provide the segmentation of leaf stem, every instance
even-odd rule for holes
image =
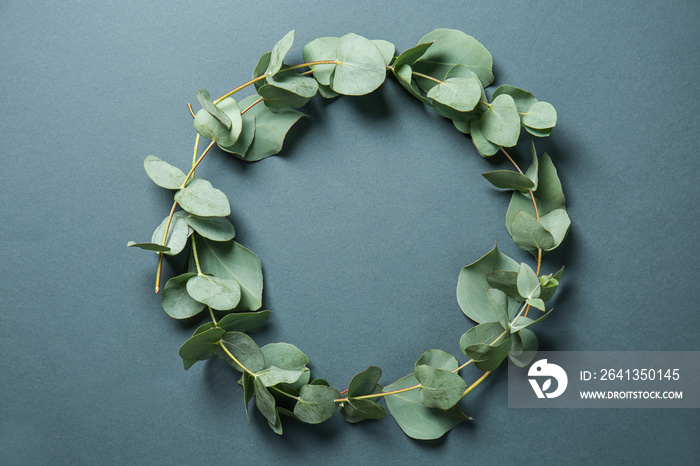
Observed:
[[[263,98],[261,97],[258,99],[243,110],[241,111],[241,115],[245,114],[246,112],[259,103],[263,101]]]
[[[472,391],[475,388],[493,371],[487,371],[478,379],[471,385],[466,389],[462,396],[462,398]]]
[[[198,274],[199,275],[203,275],[200,265],[198,255],[195,238],[193,234],[191,238],[192,240],[192,250],[195,261],[196,267]]]
[[[234,356],[231,353],[221,341],[219,341],[219,345],[230,358],[240,367],[247,373],[251,376],[255,378],[255,374],[246,367]]]
[[[210,314],[210,316],[215,326],[216,325],[218,324],[212,309],[210,306],[207,306]]]
[[[285,396],[301,402],[301,398],[285,392],[282,390],[276,387],[272,386],[273,387],[267,387],[268,389],[273,390],[278,393]]]
[[[160,285],[163,257],[164,253],[160,251],[159,256],[156,275],[155,293],[158,294],[160,290]],[[174,202],[170,212],[161,243],[165,247],[167,237],[172,220],[175,210],[177,206],[177,202]]]
[[[421,77],[435,82],[440,84],[444,83],[444,82],[433,77],[417,72],[416,73],[414,70],[413,75]]]
[[[192,107],[190,103],[187,103],[187,105],[189,112],[193,118],[196,118],[196,116],[194,112],[193,111]]]

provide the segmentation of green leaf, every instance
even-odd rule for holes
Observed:
[[[557,209],[539,218],[540,222],[546,230],[551,233],[555,244],[548,250],[554,249],[560,245],[567,235],[571,224],[570,219],[565,209]]]
[[[253,385],[256,401],[256,406],[261,413],[266,419],[271,428],[277,433],[281,435],[281,425],[278,411],[277,411],[275,399],[260,380],[256,378],[253,383]]]
[[[281,369],[296,370],[303,370],[310,360],[303,352],[293,345],[280,342],[282,343],[271,343],[264,346],[261,349],[265,357],[265,367],[275,366]]]
[[[528,212],[520,211],[514,216],[511,226],[511,233],[514,243],[524,250],[531,251],[538,249],[549,250],[555,247],[554,239],[551,233],[545,229],[543,225],[530,215]]]
[[[522,299],[517,289],[517,279],[518,273],[511,271],[495,271],[490,273],[485,276],[490,287],[498,289],[510,296],[520,300]]]
[[[517,144],[520,133],[520,120],[516,105],[512,98],[504,94],[495,98],[481,117],[481,124],[480,128],[485,138],[497,145],[505,147],[511,147]]]
[[[246,152],[254,140],[256,128],[256,118],[252,115],[248,113],[242,114],[242,130],[236,142],[231,146],[224,146],[220,144],[217,144],[220,149],[226,152],[237,155],[241,157],[245,157]]]
[[[337,49],[337,63],[330,79],[330,86],[336,92],[346,95],[362,95],[370,93],[379,87],[384,81],[386,74],[386,69],[381,51],[370,40],[353,33],[344,35],[340,38]]]
[[[457,287],[457,299],[462,312],[471,319],[479,323],[493,321],[493,315],[491,307],[486,294],[487,289],[490,288],[486,275],[497,270],[504,271],[519,271],[518,263],[494,247],[491,251],[475,262],[463,268],[460,272]]]
[[[402,430],[410,437],[415,439],[428,440],[440,438],[447,432],[467,418],[458,405],[446,410],[425,407],[419,400],[419,391],[416,389],[385,397],[388,409]],[[419,383],[413,373],[384,388],[384,392],[394,391],[415,386]]]
[[[209,93],[206,89],[200,89],[197,93],[196,98],[204,110],[219,121],[220,123],[224,125],[227,130],[230,130],[232,126],[232,121],[227,114],[217,107],[214,103]]]
[[[347,397],[353,397],[367,395],[373,393],[374,390],[381,376],[382,372],[380,368],[375,366],[370,366],[365,370],[355,375],[350,382],[348,388]]]
[[[273,366],[272,366],[256,373],[256,378],[258,379],[267,387],[275,386],[281,383],[292,384],[298,381],[305,371],[301,370],[291,370],[283,369]]]
[[[536,129],[526,126],[525,127],[526,131],[533,135],[537,137],[547,137],[551,136],[552,128],[539,130],[541,129]]]
[[[340,406],[340,412],[347,422],[354,423],[370,419],[380,419],[386,416],[386,412],[383,407],[376,402],[368,399],[350,399]],[[378,385],[379,390],[377,393],[381,392],[382,387]]]
[[[305,45],[303,49],[303,57],[305,62],[311,62],[331,60],[336,60],[337,55],[336,50],[341,39],[337,37],[320,37]],[[313,66],[313,75],[320,85],[330,86],[330,78],[332,73],[335,68],[335,64],[323,64]]]
[[[394,44],[385,40],[370,40],[380,51],[383,57],[385,65],[389,66],[394,56],[395,50]]]
[[[549,316],[554,309],[551,309],[545,313],[537,319],[535,320],[528,317],[518,316],[510,325],[512,333],[516,333],[521,331],[526,328],[540,322]]]
[[[496,345],[480,344],[471,345],[464,348],[464,352],[467,356],[475,361],[476,367],[483,371],[492,371],[498,368],[505,358],[506,358],[511,347],[511,339],[509,337]]]
[[[481,129],[482,123],[480,120],[470,121],[470,132],[472,139],[472,141],[480,154],[485,157],[489,157],[494,155],[500,150],[499,146],[494,144],[485,137]]]
[[[188,292],[192,298],[217,310],[227,310],[232,309],[240,302],[241,296],[240,286],[236,280],[232,279],[224,279],[206,275],[199,275],[188,280],[186,287]]]
[[[493,80],[493,74],[492,70],[493,62],[492,56],[485,47],[472,37],[460,31],[449,29],[440,28],[429,33],[419,40],[419,44],[430,42],[435,42],[420,58],[415,64],[414,70],[443,81],[449,70],[456,65],[466,66],[478,76],[484,87],[488,86]],[[426,92],[436,83],[423,79],[418,79],[420,85]]]
[[[198,236],[196,240],[201,268],[204,273],[211,274],[216,277],[226,279],[234,279],[239,283],[241,291],[241,298],[236,310],[256,310],[261,307],[263,280],[261,266],[258,256],[235,241],[221,242],[214,242]]]
[[[539,164],[537,155],[534,143],[534,141],[531,141],[531,150],[532,162],[525,174],[532,182],[534,185],[532,189],[534,191],[536,191],[538,187],[538,176]]]
[[[156,243],[137,243],[133,241],[127,242],[127,247],[136,247],[141,249],[159,252],[166,252],[170,251],[170,248]]]
[[[186,286],[189,279],[197,275],[194,273],[186,273],[181,275],[174,277],[167,281],[161,297],[161,303],[164,310],[170,317],[177,319],[184,319],[192,317],[198,314],[205,308],[204,304],[193,299],[187,292]]]
[[[413,80],[411,67],[408,65],[402,65],[397,68],[394,64],[394,73],[399,83],[411,94],[422,102],[428,105],[432,104],[422,94],[421,96],[420,90],[416,82]]]
[[[250,420],[249,415],[249,400],[253,397],[254,391],[254,378],[246,372],[243,372],[242,376],[239,382],[242,386],[244,390],[244,397],[243,397],[246,414],[248,421]]]
[[[335,412],[337,408],[337,404],[334,400],[340,398],[340,394],[338,390],[334,388],[322,385],[304,385],[300,391],[300,399],[294,407],[294,413],[298,419],[304,422],[312,424],[318,424],[330,418]]]
[[[265,105],[274,112],[278,112],[286,108],[298,108],[304,106],[315,95],[318,90],[318,84],[315,79],[302,76],[292,76],[280,78],[267,77],[268,83],[262,86],[258,89],[259,96],[263,97]]]
[[[258,104],[252,107],[246,114],[255,117],[256,128],[254,138],[244,157],[237,157],[247,161],[257,161],[280,152],[283,146],[284,140],[288,131],[304,114],[293,109],[288,109],[282,110],[276,113],[271,111],[267,106]],[[260,98],[258,95],[253,95],[241,101],[241,105],[246,108]]]
[[[548,155],[544,154],[539,160],[537,173],[538,179],[538,185],[537,189],[534,193],[536,202],[538,207],[539,214],[543,216],[557,209],[565,208],[565,199],[557,173],[557,171]],[[525,195],[518,192],[514,192],[506,215],[506,226],[512,237],[512,222],[516,214],[520,211],[528,212],[532,217],[536,217],[533,205],[529,195]]]
[[[284,36],[280,41],[276,43],[272,50],[267,69],[265,74],[273,75],[279,72],[283,64],[285,56],[289,51],[294,43],[295,30],[292,30]]]
[[[232,355],[244,366],[250,371],[255,373],[261,371],[264,367],[265,363],[265,359],[261,350],[252,338],[246,334],[241,332],[226,332],[224,336],[221,338],[221,342]],[[219,347],[216,351],[216,355],[221,359],[225,361],[231,366],[240,371],[245,372],[236,362],[232,360],[228,354]]]
[[[197,112],[194,121],[194,126],[197,132],[203,137],[215,141],[223,146],[230,146],[234,144],[241,132],[242,126],[242,120],[238,104],[234,99],[229,97],[217,104],[217,108],[222,112],[230,119],[231,123],[230,127],[228,127],[204,109]]]
[[[415,367],[414,374],[421,386],[419,394],[419,399],[420,403],[429,408],[448,409],[457,404],[461,398],[466,388],[466,383],[459,375],[448,370],[439,369],[426,365],[420,365]]]
[[[489,288],[487,291],[487,297],[491,305],[494,314],[503,328],[508,328],[509,320],[509,312],[508,295],[500,290],[493,288]]]
[[[500,95],[504,94],[512,97],[516,105],[518,111],[521,117],[529,110],[531,106],[538,102],[534,95],[529,92],[511,85],[501,85],[492,93],[492,99],[494,99]]]
[[[336,97],[341,94],[339,94],[334,91],[329,87],[331,86],[320,85],[319,83],[319,93],[323,98],[327,99],[331,99]]]
[[[194,336],[199,334],[214,327],[213,321],[203,325],[202,325],[196,329],[192,336]],[[187,370],[195,364],[199,360],[195,359],[183,359],[183,365],[185,370]]]
[[[555,108],[550,103],[544,102],[537,102],[531,106],[523,116],[522,122],[524,126],[539,130],[545,130],[550,129],[556,126],[557,118],[557,114]]]
[[[476,106],[481,96],[481,86],[477,77],[471,78],[449,78],[445,81],[431,88],[427,93],[427,97],[456,110],[462,112],[468,112],[473,110]]]
[[[539,298],[546,302],[552,298],[558,286],[559,281],[561,280],[561,276],[563,275],[564,267],[562,268],[551,277],[557,281],[556,285],[552,284],[544,285],[542,286],[542,290]]]
[[[265,309],[264,311],[254,312],[246,312],[230,313],[223,317],[218,321],[217,326],[227,331],[248,332],[260,328],[268,318],[270,311]]]
[[[546,311],[545,305],[543,300],[539,298],[529,298],[525,300],[527,304],[538,309],[542,311]]]
[[[144,161],[144,168],[149,178],[157,185],[164,188],[174,190],[179,189],[185,181],[186,175],[178,168],[153,155],[148,155]]]
[[[529,265],[523,262],[520,265],[517,277],[517,286],[519,294],[524,298],[538,298],[540,295],[540,281],[535,272]]]
[[[513,363],[519,367],[527,367],[534,358],[539,347],[536,335],[530,329],[521,329],[520,331],[512,335],[512,342],[511,349],[509,353],[509,357]]]
[[[442,350],[436,349],[431,349],[424,352],[414,365],[414,368],[420,365],[425,365],[444,370],[452,371],[458,368],[459,364],[456,358],[450,354]]]
[[[194,335],[189,339],[180,347],[179,354],[183,360],[188,362],[209,359],[214,356],[219,341],[226,332],[218,328],[211,328]],[[185,370],[192,366],[185,364]]]
[[[171,255],[177,255],[183,250],[187,243],[187,239],[192,232],[192,230],[185,220],[186,212],[182,211],[174,212],[165,244],[170,249],[164,254]],[[166,226],[170,217],[166,217],[156,229],[153,234],[151,239],[152,243],[162,244]]]
[[[394,71],[404,65],[412,66],[418,59],[422,57],[425,53],[434,43],[434,41],[429,41],[431,42],[421,43],[403,52],[398,56],[393,65]]]
[[[504,327],[498,322],[485,322],[473,327],[463,334],[460,340],[460,348],[462,352],[466,354],[466,348],[480,344],[488,345],[489,346],[499,341],[501,337],[507,334]]]
[[[253,79],[259,78],[265,74],[269,65],[271,56],[271,52],[265,52],[259,59],[254,69],[252,76]],[[259,80],[254,83],[256,90],[257,90],[267,82],[264,80]],[[247,106],[241,102],[242,109]]]
[[[525,175],[523,174],[507,170],[497,170],[481,174],[497,188],[506,189],[513,189],[522,192],[527,192],[534,187],[533,181]]]
[[[229,201],[225,194],[221,191],[213,187],[210,182],[203,179],[196,178],[189,181],[185,187],[177,191],[174,197],[175,201],[186,211],[192,214],[205,217],[225,217],[231,214]]]
[[[229,241],[235,237],[235,231],[233,226],[229,220],[224,217],[202,217],[192,215],[185,217],[185,220],[190,227],[200,235],[214,241]]]
[[[465,134],[470,134],[471,130],[470,129],[471,122],[476,120],[468,121],[453,120],[453,123],[456,129],[461,132]]]

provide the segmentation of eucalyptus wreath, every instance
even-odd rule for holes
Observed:
[[[474,38],[457,30],[437,29],[422,37],[417,45],[397,55],[393,44],[383,40],[370,40],[352,33],[339,37],[320,37],[303,46],[303,64],[289,65],[283,62],[295,39],[292,30],[269,51],[261,56],[249,81],[214,100],[204,88],[195,95],[202,108],[196,114],[188,103],[196,133],[191,167],[187,173],[151,154],[143,164],[148,177],[159,186],[175,192],[171,211],[154,231],[150,242],[127,244],[158,253],[155,291],[159,293],[163,258],[189,251],[188,271],[167,280],[160,299],[164,311],[174,319],[189,319],[207,310],[211,320],[198,328],[178,351],[185,368],[216,356],[239,372],[246,413],[252,399],[275,433],[282,434],[281,415],[316,425],[328,419],[338,410],[349,423],[386,417],[387,409],[407,436],[418,439],[436,439],[467,418],[458,403],[508,358],[521,368],[529,364],[539,344],[532,327],[553,312],[545,304],[554,296],[564,269],[545,274],[541,270],[543,254],[560,246],[571,227],[557,170],[547,153],[538,158],[532,141],[530,166],[524,172],[505,148],[515,147],[521,136],[549,137],[558,117],[552,105],[519,88],[505,84],[494,90],[489,101],[484,89],[493,82],[492,55]],[[459,347],[468,360],[460,364],[454,356],[440,349],[427,349],[415,363],[412,373],[387,386],[380,385],[381,369],[373,365],[352,377],[346,390],[340,391],[321,378],[311,379],[308,356],[289,343],[270,343],[260,347],[249,334],[263,325],[271,311],[261,310],[263,278],[259,256],[235,241],[235,228],[226,217],[231,213],[228,197],[205,179],[195,177],[195,170],[216,145],[222,151],[249,163],[279,153],[289,129],[304,115],[297,110],[318,93],[325,99],[371,93],[383,84],[388,72],[413,96],[452,122],[457,130],[469,136],[479,154],[488,158],[500,153],[515,170],[494,170],[482,175],[498,189],[513,190],[505,225],[515,244],[533,255],[535,266],[517,262],[496,247],[460,271],[457,286],[457,301],[463,313],[477,324],[462,334]],[[477,380],[466,382],[459,372],[472,363],[481,373]],[[231,96],[253,85],[256,93],[237,101]],[[212,141],[200,153],[201,138]]]

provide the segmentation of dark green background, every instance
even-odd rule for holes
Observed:
[[[500,370],[465,399],[462,407],[477,421],[459,426],[438,442],[419,442],[406,438],[391,418],[350,426],[338,415],[321,427],[286,420],[284,437],[274,435],[256,411],[247,424],[235,373],[218,360],[199,364],[185,373],[176,351],[194,327],[168,319],[152,291],[156,260],[153,254],[125,248],[127,240],[145,241],[170,208],[169,194],[151,183],[142,170],[142,158],[152,153],[184,168],[190,163],[194,131],[185,106],[203,86],[217,96],[247,80],[258,57],[293,27],[298,36],[289,61],[300,62],[302,45],[317,37],[352,32],[393,42],[403,51],[437,26],[460,29],[477,38],[494,55],[496,83],[519,86],[556,105],[560,120],[550,140],[538,142],[559,168],[573,225],[569,239],[543,264],[545,273],[567,265],[553,315],[538,328],[542,347],[551,350],[697,350],[700,341],[698,267],[700,4],[696,1],[613,2],[547,1],[340,2],[260,1],[253,2],[19,1],[0,2],[0,183],[2,190],[0,312],[0,464],[37,464],[388,463],[694,464],[700,458],[698,410],[508,410],[506,370]],[[292,130],[283,155],[248,166],[216,151],[197,173],[229,194],[239,241],[260,255],[265,275],[265,306],[274,312],[267,327],[253,336],[261,343],[286,340],[308,353],[314,373],[342,390],[354,374],[373,364],[384,368],[384,384],[405,375],[424,350],[437,347],[459,356],[458,338],[471,325],[456,306],[455,287],[459,269],[487,252],[496,241],[507,254],[525,260],[503,228],[508,196],[492,187],[479,175],[502,163],[483,160],[464,136],[390,80],[370,96],[324,102],[318,96],[305,111],[310,115]],[[168,276],[181,266],[174,260],[165,266]],[[525,145],[515,152],[527,165]]]

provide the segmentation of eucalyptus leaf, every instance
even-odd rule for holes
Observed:
[[[258,93],[264,100],[265,105],[274,112],[278,112],[286,108],[298,108],[304,106],[315,95],[318,90],[318,84],[315,79],[302,76],[292,76],[272,81],[268,76],[269,83],[264,85],[259,88]]]
[[[256,378],[260,380],[266,387],[274,386],[282,383],[291,384],[297,382],[304,372],[303,370],[291,370],[283,369],[273,366],[271,366],[256,373]]]
[[[221,191],[213,187],[210,182],[203,179],[196,178],[189,181],[187,185],[176,192],[174,199],[184,210],[192,214],[205,217],[225,217],[231,214],[229,201],[225,194]]]
[[[230,146],[234,144],[240,135],[242,127],[242,120],[239,105],[233,98],[228,97],[215,106],[230,119],[231,125],[229,126],[224,124],[204,109],[197,112],[194,121],[195,130],[203,137],[215,141],[223,146]]]
[[[375,419],[380,419],[386,416],[386,412],[383,407],[376,402],[368,399],[350,399],[340,407],[340,412],[348,423],[356,423],[364,420]]]
[[[502,291],[508,295],[517,299],[522,300],[517,288],[517,279],[518,273],[513,271],[503,271],[499,270],[487,274],[486,278],[490,287],[498,289]]]
[[[497,145],[505,147],[511,147],[517,144],[520,133],[520,118],[514,100],[508,95],[503,94],[496,97],[482,115],[480,128],[485,138]]]
[[[501,85],[492,93],[492,100],[502,94],[508,95],[512,97],[515,103],[522,120],[522,116],[529,110],[531,106],[538,102],[538,101],[533,94],[529,92],[511,85]]]
[[[135,247],[146,250],[158,252],[169,252],[171,248],[155,243],[139,243],[132,241],[127,242],[127,247]]]
[[[463,268],[460,272],[457,287],[457,297],[458,303],[463,313],[477,323],[493,321],[493,313],[485,291],[490,288],[486,275],[497,270],[515,272],[519,270],[519,264],[509,257],[494,247],[491,251],[475,262]]]
[[[471,130],[470,129],[471,121],[470,121],[453,120],[453,124],[457,130],[465,134],[470,134]],[[471,120],[474,121],[476,120]]]
[[[161,303],[164,310],[170,317],[177,319],[186,319],[194,316],[198,314],[205,308],[204,304],[193,299],[187,292],[186,287],[188,280],[198,275],[194,273],[186,273],[181,275],[174,277],[167,281],[161,296]]]
[[[538,187],[538,181],[539,161],[534,143],[534,141],[531,141],[531,152],[532,162],[530,166],[527,170],[525,174],[532,182],[534,186],[530,189],[536,191]]]
[[[511,339],[509,337],[501,342],[494,345],[480,344],[471,345],[464,348],[464,352],[469,358],[473,359],[477,368],[484,371],[492,371],[498,368],[507,356],[511,346]]]
[[[308,357],[300,350],[296,347],[288,343],[279,342],[281,343],[271,343],[262,347],[261,350],[265,358],[266,367],[274,366],[281,369],[296,370],[303,370],[309,361]]]
[[[246,372],[243,372],[241,379],[239,382],[242,386],[244,390],[244,395],[243,400],[247,419],[250,420],[249,415],[249,403],[254,394],[254,378]]]
[[[184,218],[188,225],[201,236],[216,241],[229,241],[235,237],[235,231],[233,226],[227,218],[223,217],[201,217],[194,215],[190,215]]]
[[[305,62],[328,61],[336,60],[337,56],[336,52],[340,39],[339,37],[320,37],[305,45],[303,49],[303,57]],[[326,86],[330,86],[330,78],[332,73],[335,68],[335,64],[321,64],[312,66],[314,78],[322,85]]]
[[[144,160],[144,168],[149,178],[157,185],[164,188],[174,190],[179,189],[184,183],[186,176],[180,169],[172,165],[153,155],[149,155]]]
[[[256,118],[251,114],[247,113],[242,115],[242,128],[240,136],[232,146],[224,146],[220,144],[217,144],[220,149],[226,152],[237,155],[241,157],[245,157],[246,152],[254,140],[256,128]]]
[[[419,400],[419,391],[415,389],[406,392],[385,396],[387,407],[401,429],[411,438],[425,440],[430,440],[439,438],[467,418],[458,405],[446,410],[425,407]],[[411,374],[384,388],[384,392],[396,391],[420,384],[413,373]]]
[[[256,400],[256,406],[261,413],[266,419],[271,428],[277,433],[281,434],[281,426],[275,400],[268,390],[260,380],[256,378],[253,382],[254,393]],[[279,432],[277,428],[277,426],[280,426]]]
[[[226,332],[221,339],[221,343],[236,359],[241,364],[250,371],[254,373],[263,370],[265,363],[265,359],[261,350],[252,338],[246,334],[241,332]],[[239,371],[245,372],[226,352],[219,347],[215,350],[217,356]]]
[[[470,121],[470,132],[472,139],[472,141],[480,155],[484,157],[489,157],[494,155],[498,152],[500,148],[498,145],[494,144],[485,137],[481,129],[482,123],[480,120]]]
[[[485,322],[473,327],[463,334],[460,340],[460,348],[462,352],[466,354],[466,348],[480,344],[488,345],[489,346],[500,341],[503,336],[507,334],[507,332],[503,326],[498,322]]]
[[[261,78],[254,83],[256,90],[266,83],[266,81],[260,77],[266,76],[266,71],[267,71],[271,56],[271,52],[265,52],[259,59],[254,69],[252,76],[253,79]],[[247,107],[241,101],[241,108]]]
[[[194,335],[183,344],[179,350],[179,354],[184,361],[203,360],[209,359],[215,355],[217,344],[225,333],[223,329],[211,328]],[[188,369],[192,364],[186,365],[184,369]]]
[[[564,271],[564,267],[563,267],[551,277],[558,281],[556,285],[547,286],[543,286],[541,291],[540,298],[541,299],[546,302],[552,298],[558,286],[559,281],[560,281]]]
[[[494,314],[498,321],[504,329],[508,328],[509,320],[509,314],[508,295],[502,291],[494,288],[489,288],[487,291],[487,296]]]
[[[215,105],[209,93],[206,89],[200,89],[197,93],[196,98],[197,100],[205,111],[215,118],[229,131],[232,127],[232,121],[227,114]]]
[[[192,231],[192,230],[185,220],[187,213],[183,211],[178,211],[173,214],[165,243],[169,250],[164,253],[170,255],[177,255],[183,250]],[[152,243],[163,244],[163,240],[166,226],[168,225],[169,217],[166,217],[156,229],[153,234],[151,239]]]
[[[411,67],[408,65],[402,65],[400,66],[394,65],[394,73],[399,83],[411,94],[422,102],[428,105],[431,105],[430,101],[421,94],[417,83],[413,80]]]
[[[382,372],[380,368],[375,366],[370,366],[365,370],[355,375],[350,382],[348,388],[347,397],[353,397],[367,395],[373,393],[374,390],[381,376]]]
[[[420,365],[415,367],[414,374],[421,386],[419,394],[419,401],[425,406],[429,408],[449,409],[458,403],[462,396],[466,388],[466,383],[459,375],[448,370],[444,370],[425,365]]]
[[[570,219],[565,209],[556,209],[540,218],[540,222],[546,230],[550,232],[554,241],[553,247],[545,250],[553,249],[559,246],[565,238],[567,236],[571,223]]]
[[[330,86],[320,85],[319,83],[319,90],[318,88],[319,93],[323,98],[327,99],[331,99],[341,95],[331,89]]]
[[[481,96],[481,86],[477,77],[471,78],[449,78],[445,81],[431,88],[428,92],[427,97],[460,112],[470,112],[475,108]]]
[[[211,274],[218,278],[235,280],[240,284],[241,298],[236,310],[256,310],[261,307],[263,280],[260,260],[256,254],[234,241],[220,242],[213,241],[197,236],[196,241],[201,269],[205,273]]]
[[[523,262],[520,265],[517,277],[517,286],[519,294],[524,298],[539,298],[541,290],[540,281],[535,272],[529,265]]]
[[[472,37],[460,31],[449,29],[440,28],[429,33],[419,40],[419,44],[434,42],[415,63],[414,70],[442,81],[450,69],[456,65],[463,65],[470,69],[478,76],[484,87],[488,86],[493,80],[493,74],[492,70],[493,62],[492,56],[485,47]],[[425,79],[418,79],[420,86],[427,92],[435,83]]]
[[[538,340],[534,332],[528,329],[524,328],[512,335],[512,343],[511,350],[509,353],[509,357],[512,362],[519,367],[526,367],[531,363],[539,347]]]
[[[227,331],[248,332],[260,328],[268,318],[271,311],[267,310],[255,312],[240,312],[227,314],[227,315],[218,320],[217,326]]]
[[[206,275],[199,275],[189,279],[186,286],[188,294],[195,300],[205,304],[216,310],[227,310],[232,309],[237,306],[241,298],[241,291],[239,283],[234,279],[224,279]]]
[[[545,305],[543,300],[539,298],[529,298],[525,300],[527,304],[542,311],[546,311]]]
[[[552,128],[544,129],[536,129],[526,126],[525,125],[525,130],[531,134],[537,137],[548,137],[550,136],[552,132]]]
[[[285,57],[291,48],[294,42],[295,30],[290,30],[281,40],[276,43],[271,52],[269,63],[267,67],[266,74],[273,75],[279,72],[282,67]]]
[[[434,41],[428,41],[430,42],[421,43],[411,48],[406,50],[399,55],[395,61],[393,65],[395,70],[399,68],[404,65],[413,65],[418,59],[422,57],[425,53],[434,43]]]
[[[444,370],[451,371],[458,369],[459,364],[456,358],[450,354],[442,350],[436,349],[430,349],[423,353],[423,354],[417,361],[414,366],[424,365]]]
[[[532,180],[523,174],[507,170],[497,170],[481,174],[495,186],[502,189],[513,189],[522,192],[527,192],[535,186]]]
[[[510,325],[512,333],[520,332],[521,330],[540,322],[548,317],[554,309],[551,309],[545,313],[537,319],[533,319],[528,317],[522,316],[518,316]]]
[[[531,106],[523,116],[522,122],[524,126],[539,130],[545,130],[550,129],[556,126],[557,118],[557,114],[555,109],[549,102],[537,102]]]
[[[370,93],[379,87],[384,81],[386,74],[384,59],[379,48],[369,40],[354,33],[344,35],[340,38],[337,49],[337,62],[330,79],[330,86],[336,92],[346,95],[362,95]]]
[[[392,63],[391,62],[394,57],[395,49],[395,45],[389,41],[377,39],[378,40],[370,40],[380,51],[383,57],[385,65],[388,66]]]
[[[544,154],[539,160],[538,167],[538,185],[537,189],[534,193],[535,200],[537,204],[539,213],[542,216],[546,215],[556,209],[565,208],[565,199],[557,171],[548,155]],[[532,201],[529,196],[515,191],[512,196],[506,216],[506,226],[512,237],[512,223],[515,216],[519,211],[525,211],[535,218],[535,213]]]
[[[300,399],[294,407],[294,413],[298,419],[304,422],[312,424],[318,424],[330,418],[335,412],[338,406],[335,400],[341,397],[338,390],[334,388],[322,385],[306,385],[301,388],[300,393]]]
[[[555,240],[551,233],[539,222],[528,213],[529,212],[521,211],[514,216],[511,226],[511,234],[516,245],[525,250],[530,251],[541,249],[546,251],[555,248]]]

